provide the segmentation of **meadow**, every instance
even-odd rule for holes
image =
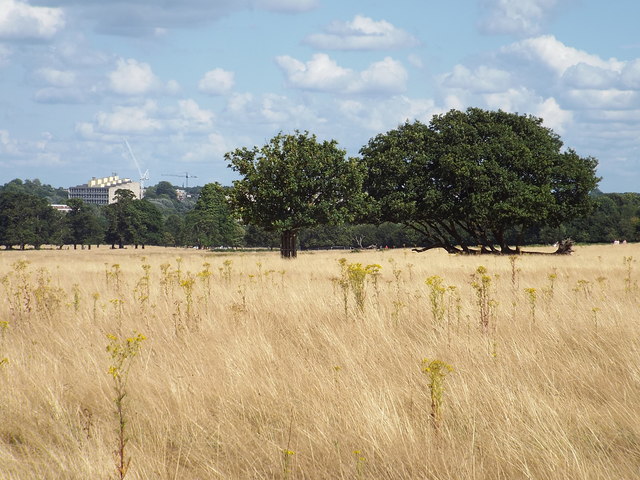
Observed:
[[[281,260],[277,252],[225,254],[165,248],[19,251],[0,251],[0,479],[7,479],[435,479],[640,479],[640,401],[639,272],[640,245],[578,246],[572,256],[453,256],[440,251],[301,252],[297,260]]]

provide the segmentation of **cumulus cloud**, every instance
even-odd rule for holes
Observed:
[[[579,63],[568,68],[564,73],[562,78],[565,85],[571,88],[588,89],[607,89],[617,82],[619,76],[617,72],[613,70],[583,63]]]
[[[323,124],[326,120],[322,118],[308,106],[303,103],[295,101],[285,96],[271,93],[257,96],[250,93],[237,93],[230,96],[226,108],[227,117],[231,118],[238,122],[244,123],[265,124],[274,125],[278,128],[309,128],[309,125]]]
[[[546,127],[550,128],[559,134],[564,134],[569,126],[573,123],[574,116],[572,112],[561,108],[556,99],[551,97],[544,100],[533,109],[532,114],[543,119]]]
[[[214,70],[206,72],[203,78],[198,82],[198,89],[202,92],[211,95],[223,95],[228,93],[234,87],[235,81],[235,73],[219,68],[212,69]]]
[[[452,71],[440,77],[440,82],[444,87],[454,89],[461,89],[483,93],[490,93],[502,91],[508,88],[512,82],[510,73],[506,71],[482,65],[472,70],[463,65],[456,65]]]
[[[221,133],[215,132],[207,135],[206,140],[201,143],[191,147],[189,151],[182,155],[181,161],[188,162],[209,162],[214,161],[217,159],[222,159],[227,152],[233,150],[233,146]]]
[[[65,19],[63,11],[59,8],[55,8],[32,6],[25,2],[18,0],[0,0],[0,39],[9,40],[49,40],[65,26]]]
[[[8,130],[0,130],[0,152],[7,155],[15,155],[19,153],[18,142],[12,138]]]
[[[175,130],[186,130],[191,129],[196,130],[207,129],[211,128],[213,122],[214,116],[213,112],[201,108],[193,99],[187,99],[178,101],[178,109],[176,118],[172,123]]]
[[[116,106],[111,113],[103,112],[99,112],[96,116],[96,120],[95,124],[98,131],[108,133],[124,134],[129,133],[146,134],[161,131],[164,125],[156,116],[158,112],[158,105],[152,101],[147,101],[141,106]]]
[[[117,68],[108,75],[110,89],[116,93],[126,95],[141,95],[147,93],[158,86],[159,81],[153,73],[149,64],[139,62],[134,59],[119,59],[117,63]]]
[[[379,21],[360,15],[356,15],[353,20],[348,22],[336,21],[327,26],[324,33],[312,34],[305,39],[307,43],[317,48],[335,50],[369,50],[392,49],[416,46],[420,43],[415,37],[384,20]]]
[[[556,6],[560,3],[559,0],[484,0],[481,4],[483,11],[487,13],[481,19],[479,25],[481,30],[487,33],[494,34],[511,34],[521,36],[534,35],[540,32],[542,26],[553,12]]]
[[[52,68],[42,68],[36,71],[36,76],[47,84],[54,87],[69,87],[75,84],[76,78],[76,74],[71,71],[65,71]]]
[[[432,99],[411,98],[404,95],[397,95],[378,102],[365,102],[349,99],[338,101],[338,110],[346,122],[350,125],[365,129],[373,133],[388,131],[407,121],[419,120],[428,123],[433,115],[444,112],[441,108],[437,107]]]
[[[305,63],[289,56],[280,56],[276,58],[276,62],[286,76],[287,82],[291,87],[308,90],[337,93],[353,94],[368,93],[399,93],[405,91],[408,73],[400,62],[388,57],[381,61],[373,63],[365,70],[358,72],[340,66],[326,54],[319,53],[314,55],[311,60]]]
[[[49,144],[53,137],[49,132],[43,132],[40,139],[30,140],[17,139],[7,130],[0,130],[0,154],[2,154],[1,166],[20,167],[36,167],[57,166],[63,164],[60,154],[54,151]]]
[[[623,69],[621,73],[621,80],[623,85],[628,88],[640,90],[640,59],[636,59],[627,63]]]
[[[112,141],[113,135],[152,135],[157,134],[200,133],[208,131],[212,128],[215,117],[214,113],[201,107],[192,99],[183,99],[178,101],[173,105],[160,106],[157,102],[148,100],[139,105],[116,106],[109,112],[101,111],[96,114],[93,122],[81,122],[76,125],[76,132],[82,137],[88,139],[100,139],[104,141]]]
[[[46,87],[36,91],[34,95],[34,100],[39,103],[48,104],[77,104],[85,102],[87,99],[87,95],[80,89],[72,87]]]
[[[544,35],[517,42],[502,48],[499,54],[530,62],[534,62],[548,69],[559,76],[571,67],[580,64],[609,70],[620,71],[625,64],[614,58],[605,60],[596,55],[565,45],[552,35]]]
[[[616,109],[624,110],[632,108],[636,108],[640,106],[640,93],[636,91],[626,90],[622,90],[613,88],[607,89],[572,89],[564,93],[564,101],[571,107],[575,109],[618,110]]]

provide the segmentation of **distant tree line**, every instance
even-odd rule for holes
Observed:
[[[241,148],[225,155],[228,165],[240,176],[230,188],[213,183],[188,189],[186,198],[177,199],[176,188],[167,181],[148,188],[142,201],[126,190],[117,190],[115,202],[102,208],[63,198],[67,193],[34,180],[14,180],[0,188],[0,244],[12,248],[48,244],[82,246],[106,244],[114,248],[151,245],[186,246],[201,248],[254,247],[280,248],[282,257],[295,257],[298,248],[439,247],[451,252],[478,253],[514,253],[527,244],[551,244],[568,236],[578,242],[640,241],[640,193],[602,193],[597,189],[596,160],[564,148],[561,139],[536,117],[473,108],[434,116],[430,123],[408,122],[391,131],[375,136],[361,149],[359,158],[349,158],[334,140],[321,141],[308,132],[280,133],[261,147]],[[66,203],[71,210],[64,214],[51,208],[49,203]]]
[[[57,190],[36,180],[23,182],[14,180],[0,187],[0,244],[6,248],[39,247],[43,245],[69,245],[73,247],[103,245],[118,247],[128,245],[193,246],[201,248],[234,247],[261,248],[279,248],[281,236],[254,225],[241,225],[230,208],[227,196],[230,189],[213,183],[199,189],[205,193],[185,211],[178,211],[185,206],[159,207],[151,199],[135,200],[122,193],[118,203],[103,207],[88,204],[79,199],[58,199],[60,203],[69,205],[71,212],[64,214],[52,208],[44,192]],[[533,228],[525,232],[525,244],[552,244],[560,239],[569,237],[581,243],[610,243],[615,240],[640,241],[640,193],[603,193],[595,189],[590,195],[594,206],[591,214],[565,222],[557,227]],[[421,246],[424,240],[419,233],[399,223],[385,222],[378,224],[365,224],[321,225],[301,229],[297,239],[300,249],[349,248],[365,249],[372,246],[395,248]],[[35,192],[24,186],[39,184],[40,192]],[[25,188],[15,189],[17,183]]]

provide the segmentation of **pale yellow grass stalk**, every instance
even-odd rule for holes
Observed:
[[[9,323],[0,345],[0,395],[0,479],[89,479],[114,477],[117,428],[105,335],[142,332],[147,338],[129,373],[127,404],[131,479],[360,478],[391,479],[631,479],[640,476],[640,345],[637,291],[628,291],[626,257],[640,258],[640,246],[632,245],[581,247],[571,257],[523,256],[517,262],[520,289],[512,289],[512,266],[506,256],[451,256],[435,250],[420,254],[402,250],[354,253],[301,253],[297,261],[282,261],[276,253],[215,254],[174,249],[0,252],[0,277],[8,276],[1,286],[0,319]],[[5,292],[13,280],[13,262],[26,258],[33,287],[39,267],[49,271],[52,286],[65,292],[60,307],[50,315],[12,311]],[[342,294],[332,279],[340,274],[339,257],[364,265],[381,264],[377,295],[369,282],[363,310],[352,301],[346,319]],[[446,378],[439,431],[432,429],[428,380],[421,371],[422,358],[440,359],[456,368]],[[447,321],[434,324],[426,279],[436,274],[461,295],[460,311],[447,310]],[[471,276],[482,264],[492,276],[496,306],[494,325],[482,329]],[[193,275],[192,307],[187,318],[185,290],[175,277],[170,289],[163,286],[160,265],[169,263],[184,278]],[[148,304],[136,291],[145,264],[151,265]],[[119,263],[121,287],[117,288],[104,273]],[[524,288],[536,288],[535,324]],[[547,292],[550,273],[556,275],[552,294]],[[209,262],[211,275],[199,275]],[[74,303],[74,288],[79,291],[79,305]]]

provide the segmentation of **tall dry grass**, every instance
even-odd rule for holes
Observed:
[[[123,339],[141,333],[147,337],[131,364],[125,400],[128,470],[126,479],[280,478],[285,479],[631,479],[640,477],[640,376],[639,303],[640,246],[630,245],[580,247],[573,256],[474,257],[452,256],[436,251],[417,254],[402,250],[354,253],[302,253],[297,261],[281,261],[276,253],[224,255],[172,249],[1,252],[0,357],[0,430],[0,479],[116,479],[118,432],[107,334]],[[439,426],[434,428],[428,377],[422,371],[424,358],[441,360],[455,369],[444,380]],[[363,310],[341,281],[341,256],[350,264],[381,265],[379,276],[367,276]],[[489,323],[482,327],[477,287],[486,275]],[[433,296],[434,275],[445,293]]]

